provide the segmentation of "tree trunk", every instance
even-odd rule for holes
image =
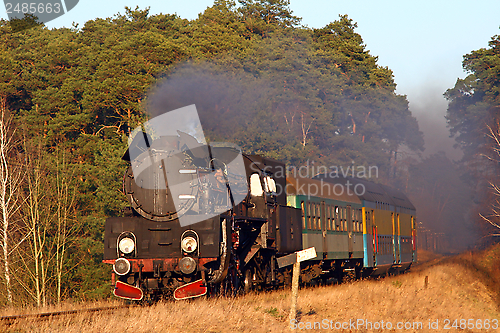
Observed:
[[[6,100],[4,96],[0,102],[0,157],[0,202],[2,225],[2,257],[4,264],[4,276],[6,288],[7,300],[9,304],[13,303],[10,276],[9,261],[8,254],[9,250],[8,235],[10,219],[8,206],[9,196],[9,173],[8,154],[9,150],[8,139],[9,122],[5,123],[6,104]]]
[[[7,108],[5,96],[0,96],[0,211],[2,224],[1,235],[2,258],[4,266],[4,277],[8,304],[13,304],[13,298],[11,282],[11,276],[9,258],[9,230],[12,218],[19,208],[18,203],[18,192],[21,179],[21,171],[18,165],[13,164],[12,152],[16,145],[14,139],[15,131],[11,127],[12,118],[7,115]]]

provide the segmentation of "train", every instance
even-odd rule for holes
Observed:
[[[278,259],[295,252],[314,246],[317,256],[300,264],[300,280],[304,283],[332,279],[340,282],[350,273],[357,278],[406,271],[417,260],[416,243],[416,210],[405,194],[396,189],[360,178],[325,173],[309,178],[287,174],[285,163],[266,157],[243,154],[237,147],[195,146],[196,138],[180,131],[178,135],[161,136],[153,140],[144,133],[137,137],[146,138],[147,146],[132,142],[122,158],[130,163],[123,177],[123,192],[131,205],[124,210],[124,216],[107,218],[105,226],[103,262],[113,266],[112,279],[114,296],[136,301],[154,300],[162,298],[187,299],[213,294],[232,295],[282,286],[290,284],[292,277],[291,266],[279,268]],[[181,182],[189,185],[181,193],[176,186]],[[162,151],[164,158],[154,158]],[[139,156],[133,164],[132,155]]]

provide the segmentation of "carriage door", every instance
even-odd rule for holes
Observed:
[[[374,255],[373,253],[374,266],[376,266],[377,262],[377,257],[380,250],[379,249],[379,248],[378,228],[375,222],[375,214],[374,210],[370,210],[369,213],[370,218],[372,223],[372,229],[373,245],[373,249]]]
[[[327,236],[327,224],[329,219],[326,213],[325,206],[325,202],[323,201],[322,200],[320,208],[321,220],[322,239],[323,251],[323,259],[327,258],[328,251]]]
[[[399,214],[398,213],[396,218],[395,216],[395,212],[391,212],[391,217],[393,230],[392,234],[393,256],[393,260],[395,264],[399,263],[399,221],[398,223],[399,218]]]
[[[396,214],[396,230],[397,232],[395,236],[396,254],[396,263],[401,263],[401,253],[400,234],[401,236],[400,227],[400,213]]]
[[[348,239],[348,246],[349,258],[351,258],[353,253],[353,230],[352,213],[351,206],[348,205],[346,208],[346,219],[347,223]]]
[[[366,257],[365,258],[365,266],[370,267],[374,266],[376,252],[375,241],[375,227],[372,223],[372,211],[367,208],[362,208],[362,212],[364,212],[364,217],[365,223],[364,228],[366,231],[366,236],[365,252]]]

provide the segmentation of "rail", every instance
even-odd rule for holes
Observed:
[[[69,310],[63,311],[49,312],[34,314],[13,315],[9,316],[4,316],[0,317],[0,324],[11,325],[17,321],[24,320],[45,320],[50,318],[68,315],[72,315],[84,313],[92,313],[104,311],[110,311],[119,309],[130,308],[136,305],[122,305],[120,306],[116,306],[96,308],[85,309]]]

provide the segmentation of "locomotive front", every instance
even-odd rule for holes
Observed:
[[[243,159],[239,150],[232,147],[213,147],[199,144],[193,136],[180,132],[176,135],[164,136],[153,139],[142,131],[134,138],[123,158],[131,163],[124,176],[124,191],[131,206],[125,212],[125,217],[113,217],[106,220],[105,233],[104,262],[113,265],[114,294],[119,297],[136,300],[140,300],[145,296],[153,298],[165,295],[173,295],[177,300],[205,295],[208,285],[220,283],[227,275],[232,246],[230,209],[248,195],[247,178]]]

